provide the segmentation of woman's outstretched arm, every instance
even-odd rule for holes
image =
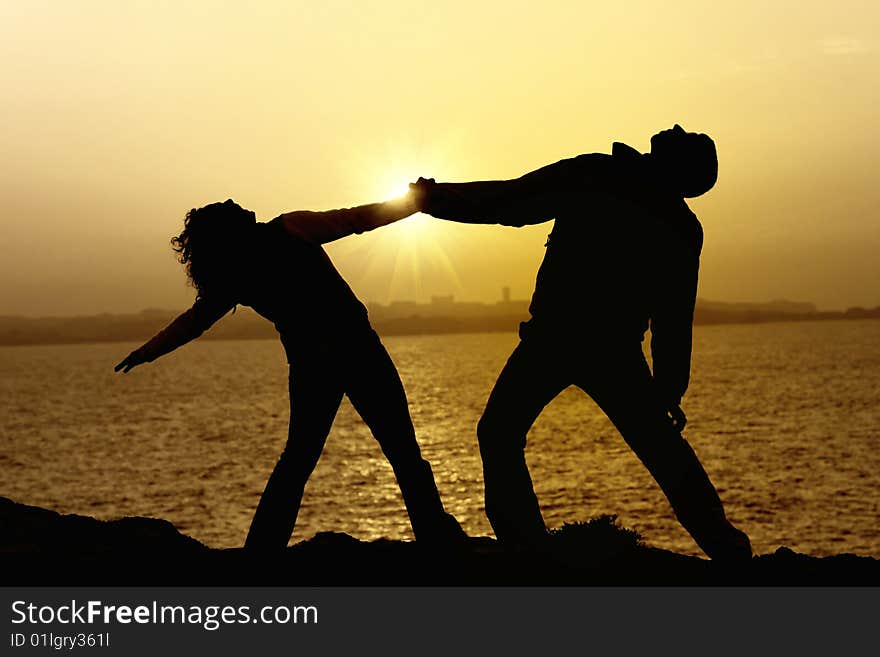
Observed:
[[[128,356],[115,366],[114,371],[126,373],[134,367],[143,363],[150,362],[172,351],[198,337],[225,314],[234,307],[234,303],[208,301],[199,297],[191,308],[181,314],[168,325],[143,345],[129,354]]]
[[[296,211],[281,215],[274,221],[280,221],[288,233],[300,239],[320,244],[330,242],[352,234],[371,230],[389,224],[407,217],[419,210],[413,192],[397,199],[350,208],[324,211]]]

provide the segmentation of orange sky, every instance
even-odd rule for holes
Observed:
[[[168,245],[188,208],[231,197],[266,219],[292,209],[327,209],[381,200],[400,184],[421,175],[451,180],[513,177],[547,163],[583,152],[607,151],[615,139],[645,150],[651,134],[676,122],[716,138],[721,173],[715,190],[691,203],[706,228],[699,296],[719,300],[807,299],[826,309],[880,305],[879,155],[880,6],[875,2],[494,2],[259,2],[259,9],[229,2],[0,2],[0,195],[3,207],[0,237],[0,314],[81,314],[184,307],[193,297]],[[517,299],[529,297],[549,224],[522,229],[463,226],[417,217],[373,234],[350,237],[327,249],[363,301],[426,300],[431,294],[454,294],[461,300],[496,300],[505,284]]]

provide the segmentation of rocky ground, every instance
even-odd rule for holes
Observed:
[[[365,542],[341,533],[324,533],[297,544],[276,556],[254,555],[239,549],[212,549],[177,531],[169,521],[147,518],[126,518],[104,522],[86,516],[66,515],[0,498],[0,571],[4,585],[472,585],[749,585],[836,585],[859,586],[880,584],[880,560],[848,554],[819,558],[800,554],[784,547],[771,554],[755,556],[749,563],[729,566],[644,545],[636,533],[620,527],[610,515],[555,530],[543,550],[513,550],[500,547],[495,540],[479,536],[453,549],[430,548],[413,542],[382,540]]]

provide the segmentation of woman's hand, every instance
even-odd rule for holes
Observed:
[[[146,362],[138,349],[132,352],[124,359],[114,367],[114,372],[119,372],[120,370],[124,373],[128,372],[136,366]]]

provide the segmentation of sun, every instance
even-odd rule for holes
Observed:
[[[409,191],[409,182],[406,181],[392,183],[388,188],[385,196],[385,200],[392,200],[400,198],[406,195]]]
[[[438,227],[443,222],[421,213],[417,213],[389,224],[360,242],[353,241],[347,257],[358,261],[363,277],[379,271],[385,271],[387,291],[383,296],[387,301],[403,298],[423,298],[425,294],[425,282],[443,285],[451,292],[461,292],[462,284],[454,263],[446,249],[449,242],[449,235]],[[409,183],[418,178],[396,168],[376,177],[373,189],[385,191],[376,195],[384,201],[395,201],[410,193]]]
[[[452,255],[456,250],[456,231],[445,222],[418,212],[351,240],[342,240],[329,246],[334,255],[347,262],[353,280],[369,281],[385,303],[398,299],[424,299],[429,292],[459,293],[464,289]],[[450,176],[450,166],[437,156],[427,160],[421,156],[419,148],[404,145],[391,148],[380,158],[374,153],[360,157],[355,154],[350,161],[352,179],[360,181],[366,201],[392,201],[403,198],[410,192],[409,184],[425,174],[442,178]]]

